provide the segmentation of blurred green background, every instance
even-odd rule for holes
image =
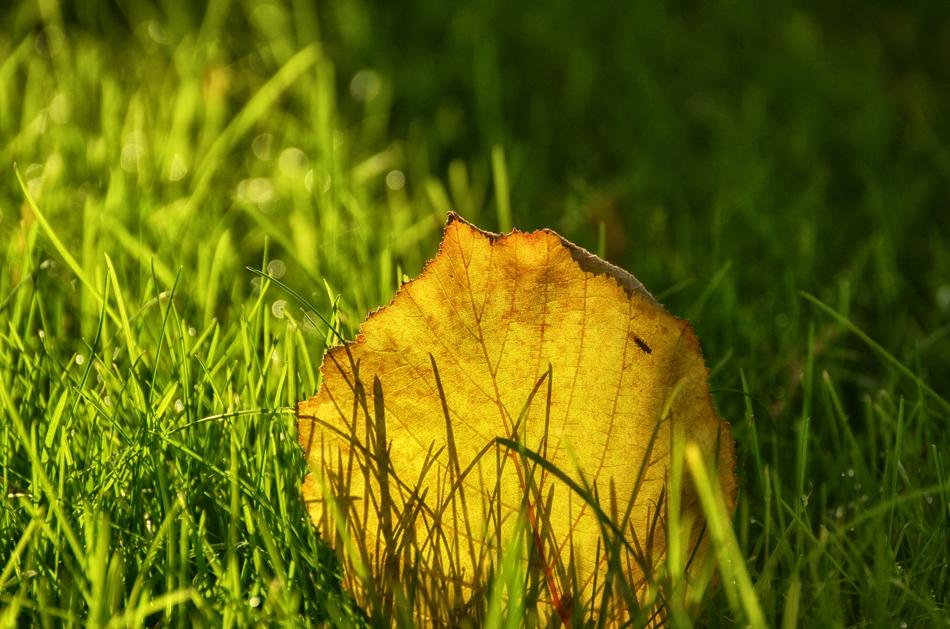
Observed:
[[[137,187],[134,206],[120,209],[128,232],[155,252],[188,235],[156,218],[197,187],[191,175],[212,143],[266,80],[300,50],[315,44],[320,61],[304,71],[222,147],[200,197],[201,215],[228,224],[241,263],[258,259],[260,223],[228,215],[237,183],[271,172],[282,149],[295,145],[325,170],[313,176],[355,178],[363,212],[387,213],[386,172],[400,170],[413,217],[435,216],[450,206],[488,228],[497,228],[489,152],[496,144],[506,151],[514,227],[551,227],[595,251],[602,228],[606,257],[634,271],[655,293],[682,286],[669,300],[672,310],[695,317],[712,354],[763,355],[765,341],[778,353],[800,306],[799,288],[846,309],[885,346],[917,351],[937,378],[948,372],[947,352],[928,352],[950,319],[950,276],[947,259],[950,186],[947,68],[950,63],[950,6],[945,3],[712,3],[612,2],[472,3],[451,10],[437,2],[217,2],[210,5],[84,1],[71,4],[19,2],[5,8],[0,43],[4,85],[0,115],[3,161],[74,187],[85,202],[97,197],[108,214],[108,197],[123,156],[144,162],[125,185]],[[364,255],[375,258],[387,247],[411,276],[438,238],[435,226],[423,230],[424,247],[391,246],[389,216],[364,219],[358,228],[383,232]],[[311,181],[307,199],[294,201],[278,190],[271,227],[288,234],[286,205],[307,204],[319,225],[321,209]],[[16,184],[10,175],[2,180],[4,231],[14,230],[19,219]],[[741,307],[689,310],[721,269],[714,297]],[[222,313],[235,295],[221,284],[202,314]],[[388,295],[354,294],[356,317]],[[315,273],[320,254],[305,251],[303,264]],[[338,286],[347,280],[320,266],[320,275]],[[187,174],[169,177],[176,154]],[[164,256],[169,270],[186,260]],[[251,151],[256,137],[268,156]],[[188,258],[195,246],[172,248]],[[43,30],[42,7],[54,25]]]
[[[175,286],[175,310],[184,327],[239,339],[262,285],[245,266],[265,267],[328,313],[338,302],[337,318],[351,334],[366,312],[387,302],[405,274],[412,278],[434,252],[446,211],[453,209],[487,229],[549,227],[633,272],[674,314],[692,319],[706,352],[718,407],[734,424],[744,485],[740,536],[757,571],[765,560],[747,519],[761,509],[763,486],[752,482],[765,462],[791,475],[801,423],[813,368],[835,382],[842,407],[826,400],[823,411],[840,413],[867,445],[868,470],[885,440],[862,415],[879,400],[892,410],[901,396],[921,401],[921,381],[941,393],[950,381],[950,2],[928,2],[523,2],[484,0],[457,6],[431,0],[379,3],[355,0],[182,3],[167,1],[7,2],[0,11],[0,174],[0,231],[4,244],[0,298],[10,382],[24,418],[43,431],[47,394],[15,393],[16,383],[35,377],[21,357],[43,350],[65,371],[75,355],[109,346],[109,329],[95,346],[101,305],[76,272],[103,293],[108,284],[103,252],[111,256],[145,359],[133,368],[113,328],[116,369],[148,369],[152,387],[179,381],[184,363],[163,364],[154,349],[163,327],[157,304]],[[807,486],[821,495],[809,507],[817,519],[834,512],[838,497],[823,482],[844,475],[835,433],[813,418]],[[182,404],[189,418],[246,407],[255,389],[236,368],[208,374],[229,382]],[[947,445],[947,416],[921,402],[906,445],[927,468],[927,448]],[[801,290],[832,306],[920,377],[917,381],[887,369],[875,353],[801,296]],[[294,403],[313,388],[291,373],[286,388],[267,379],[259,406]],[[881,605],[852,583],[838,620],[856,622]],[[46,230],[28,208],[12,171],[15,163],[52,228]],[[22,451],[8,444],[8,470],[24,479],[31,475]],[[739,374],[745,374],[761,427],[754,439]],[[11,548],[25,524],[10,511],[2,522]],[[323,340],[307,329],[310,359],[319,363]],[[52,229],[76,261],[72,269],[48,235]],[[924,576],[926,589],[948,583],[946,562],[939,577]],[[274,321],[257,330],[260,338],[283,329]],[[919,521],[946,522],[946,509]],[[73,492],[94,491],[77,479]]]

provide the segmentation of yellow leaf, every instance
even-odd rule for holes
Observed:
[[[735,508],[734,447],[729,427],[713,410],[700,346],[689,324],[667,313],[632,275],[596,257],[549,230],[501,235],[484,232],[451,213],[438,254],[418,278],[404,285],[390,304],[367,317],[356,340],[329,350],[322,367],[323,383],[318,395],[298,405],[299,433],[311,469],[302,488],[314,524],[345,556],[347,585],[362,604],[386,614],[399,604],[425,622],[456,622],[462,615],[476,615],[507,552],[523,552],[528,587],[535,587],[538,618],[600,609],[607,568],[613,563],[612,594],[620,581],[629,585],[627,601],[648,609],[663,607],[654,577],[667,555],[667,534],[680,535],[689,552],[670,552],[681,562],[699,563],[705,555],[699,504],[694,490],[674,467],[672,453],[694,441],[717,472],[728,507]],[[608,618],[619,622],[628,611],[622,593],[609,597]],[[367,567],[374,577],[364,582],[355,568]],[[524,530],[527,544],[509,537]]]

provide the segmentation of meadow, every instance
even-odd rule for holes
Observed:
[[[199,8],[166,1],[18,0],[0,12],[0,626],[135,626],[362,625],[385,620],[359,607],[340,585],[340,563],[308,519],[299,488],[306,468],[296,435],[295,404],[317,391],[320,360],[338,332],[347,338],[433,255],[449,210],[492,231],[549,227],[635,274],[675,315],[691,320],[704,349],[716,407],[735,433],[740,492],[732,524],[746,581],[727,571],[687,610],[672,610],[671,623],[710,626],[950,626],[950,103],[950,4],[715,3],[672,8],[661,2],[532,2],[517,6],[484,0],[448,12],[441,2],[211,2]]]

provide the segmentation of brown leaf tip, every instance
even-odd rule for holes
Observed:
[[[505,234],[496,233],[481,229],[453,211],[447,213],[445,228],[446,232],[452,224],[457,222],[483,237],[493,241],[517,234],[531,235],[540,234],[548,234],[556,237],[583,271],[597,275],[603,275],[614,279],[624,289],[629,297],[636,293],[648,299],[655,304],[662,307],[652,295],[636,277],[627,271],[597,256],[586,249],[575,244],[553,230],[547,228],[531,232],[525,232],[515,229]]]

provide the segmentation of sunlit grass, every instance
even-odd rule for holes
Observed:
[[[208,11],[167,14],[149,3],[129,3],[121,17],[104,9],[78,17],[57,3],[19,2],[0,19],[0,408],[0,625],[140,625],[363,624],[366,615],[340,586],[342,549],[327,546],[309,521],[299,491],[305,470],[292,407],[319,386],[318,366],[335,328],[349,338],[366,312],[379,306],[432,254],[445,213],[452,208],[488,226],[551,227],[633,271],[679,315],[692,317],[707,354],[717,406],[736,434],[741,494],[731,523],[710,491],[703,496],[720,564],[693,590],[678,587],[685,552],[665,572],[671,624],[946,626],[950,620],[950,490],[947,386],[950,295],[946,220],[937,215],[946,193],[946,140],[940,118],[948,91],[919,51],[882,21],[868,37],[819,12],[778,10],[766,20],[716,8],[728,28],[710,33],[707,16],[675,16],[647,3],[628,17],[595,6],[582,16],[540,12],[527,34],[489,8],[445,30],[447,49],[430,52],[432,72],[419,70],[420,46],[381,27],[389,10],[342,3],[338,9],[211,2]],[[524,573],[509,560],[503,554],[483,606],[486,623],[505,627],[520,620]],[[420,1],[399,18],[428,25],[429,5]],[[940,20],[903,12],[904,26],[922,29]],[[297,291],[309,306],[247,267],[262,270]],[[736,40],[764,43],[768,54],[750,55]],[[683,475],[702,474],[686,449]],[[630,56],[619,56],[607,41],[629,42]]]

